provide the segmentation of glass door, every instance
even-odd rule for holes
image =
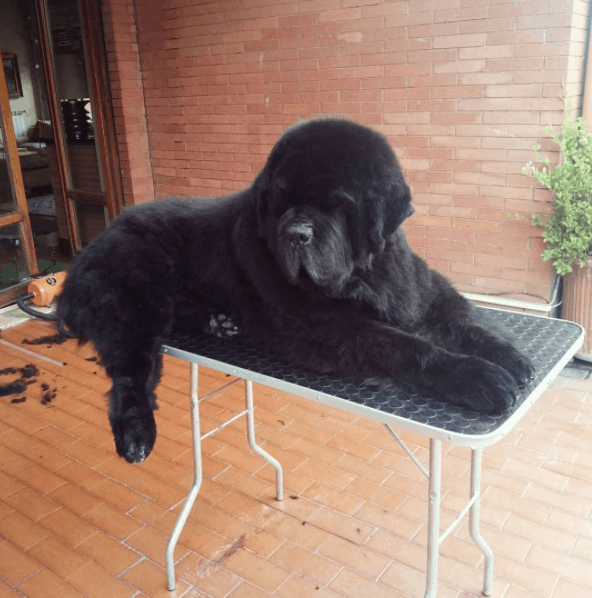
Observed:
[[[38,272],[32,234],[19,158],[19,151],[16,140],[10,103],[10,94],[14,95],[14,70],[16,63],[12,54],[2,54],[3,67],[0,71],[0,305],[7,303],[22,292],[32,276]]]
[[[121,210],[120,184],[116,177],[118,171],[112,160],[116,154],[112,133],[111,110],[102,40],[101,22],[97,0],[35,0],[38,14],[40,48],[44,68],[50,113],[53,124],[52,139],[47,145],[50,166],[59,176],[58,192],[54,189],[56,210],[66,222],[72,249],[75,253],[104,230],[106,226]]]

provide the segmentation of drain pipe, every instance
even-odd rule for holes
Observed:
[[[559,290],[561,277],[556,275],[553,286],[552,296],[548,304],[543,304],[527,301],[496,296],[492,295],[463,292],[462,295],[470,301],[478,303],[482,303],[502,307],[508,307],[541,312],[545,313],[549,316],[553,310],[561,305],[562,301],[557,301]]]

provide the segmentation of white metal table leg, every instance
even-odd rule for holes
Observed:
[[[430,438],[429,477],[429,492],[428,525],[427,573],[426,588],[424,598],[435,598],[436,594],[438,579],[438,563],[440,539],[440,509],[441,487],[441,441]]]
[[[475,498],[470,510],[469,517],[470,534],[474,542],[480,549],[483,553],[485,558],[484,569],[484,585],[483,594],[488,597],[492,595],[493,573],[493,568],[494,556],[492,551],[481,536],[479,529],[480,499],[481,501],[481,480],[482,448],[472,449],[471,468],[471,499]]]
[[[191,362],[190,367],[191,376],[190,381],[190,403],[192,418],[193,446],[194,472],[194,482],[176,522],[168,542],[165,553],[166,570],[167,578],[167,589],[171,591],[175,589],[176,584],[175,580],[174,565],[174,549],[196,498],[200,489],[203,477],[202,468],[201,439],[199,415],[198,384],[198,365]]]
[[[254,428],[253,386],[251,380],[245,380],[245,393],[247,416],[247,435],[250,448],[259,456],[275,468],[276,472],[276,496],[277,500],[283,500],[283,473],[282,468],[279,462],[256,443]]]

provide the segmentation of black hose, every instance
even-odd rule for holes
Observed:
[[[31,316],[45,320],[52,321],[56,321],[57,317],[51,314],[43,313],[33,309],[29,306],[24,302],[34,297],[34,293],[30,293],[17,297],[17,304],[20,309]]]
[[[27,314],[40,319],[51,321],[57,321],[57,327],[59,332],[64,336],[71,338],[75,338],[75,335],[65,328],[63,321],[59,320],[54,314],[48,314],[35,310],[24,302],[35,296],[32,292],[18,297],[17,302],[18,307]]]

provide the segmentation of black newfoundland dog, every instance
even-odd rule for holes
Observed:
[[[155,389],[161,374],[160,346],[177,321],[189,322],[197,334],[206,332],[231,337],[238,331],[248,341],[261,342],[287,364],[320,372],[359,372],[370,376],[411,377],[422,389],[451,402],[480,411],[496,413],[512,408],[521,386],[531,378],[533,370],[525,356],[476,322],[470,304],[444,279],[410,251],[399,225],[413,213],[410,192],[389,143],[376,132],[347,120],[331,119],[305,122],[289,129],[275,145],[262,172],[248,189],[224,198],[190,200],[178,198],[128,209],[72,263],[59,301],[57,315],[80,341],[93,341],[112,383],[109,415],[118,454],[133,463],[147,458],[155,441]]]

